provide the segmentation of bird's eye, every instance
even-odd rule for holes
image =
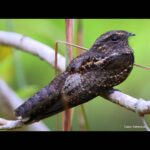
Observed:
[[[118,40],[118,36],[115,34],[111,36],[111,40],[113,41],[117,41]]]

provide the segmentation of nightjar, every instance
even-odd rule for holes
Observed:
[[[119,84],[125,80],[128,76],[133,68],[134,60],[134,56],[133,51],[130,47],[128,43],[128,38],[134,34],[125,31],[119,30],[111,31],[107,32],[99,37],[88,51],[84,53],[72,60],[64,72],[60,74],[48,85],[38,92],[32,97],[30,98],[15,110],[16,116],[17,118],[22,120],[25,124],[29,124],[35,122],[63,111],[66,109],[77,106],[90,100],[94,98],[104,91],[108,90]]]

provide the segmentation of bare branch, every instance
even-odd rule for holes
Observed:
[[[0,79],[0,102],[1,106],[4,105],[8,107],[7,111],[10,111],[6,113],[8,114],[6,115],[10,114],[8,115],[10,116],[6,116],[15,119],[15,115],[13,110],[21,104],[23,103],[23,100],[20,99],[8,86],[4,81]],[[0,118],[0,129],[11,129],[19,127],[22,127],[23,125],[24,124],[20,121],[22,120],[7,120]],[[40,123],[37,123],[30,125],[26,127],[26,130],[37,131],[49,131],[49,130],[42,122],[38,122]]]
[[[10,32],[0,31],[0,44],[12,46],[18,48],[18,49],[23,51],[28,52],[35,55],[39,57],[50,64],[54,66],[55,53],[53,49],[48,46],[37,41],[30,38],[17,33]],[[58,54],[58,56],[57,56],[59,61],[58,62],[58,68],[62,71],[66,70],[65,69],[65,59],[62,55]]]
[[[113,89],[109,91],[106,91],[105,94],[103,93],[101,96],[112,102],[117,104],[128,109],[137,113],[141,115],[150,114],[150,101],[146,101],[142,99],[137,99],[121,92],[117,90]]]
[[[23,124],[21,120],[8,120],[0,118],[0,130],[7,130],[5,129],[9,130],[7,129],[13,129],[18,128],[23,126]]]

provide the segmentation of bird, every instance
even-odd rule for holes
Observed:
[[[133,49],[129,46],[128,39],[130,36],[134,36],[135,34],[122,30],[113,30],[105,33],[98,37],[94,43],[89,50],[73,59],[67,67],[65,71],[56,76],[49,84],[39,91],[34,95],[17,108],[16,107],[15,112],[16,118],[21,120],[25,124],[30,124],[41,120],[61,112],[65,110],[79,105],[89,101],[98,96],[104,92],[111,89],[115,86],[121,83],[126,80],[132,70],[134,62],[134,54]]]

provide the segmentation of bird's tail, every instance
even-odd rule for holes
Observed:
[[[55,114],[64,110],[64,105],[62,100],[61,99],[61,90],[66,78],[67,74],[68,73],[64,72],[54,79],[49,85],[45,87],[34,95],[34,96],[30,98],[15,110],[16,116],[17,118],[22,120],[24,123],[25,124],[29,124],[35,122],[36,122],[47,117]]]

